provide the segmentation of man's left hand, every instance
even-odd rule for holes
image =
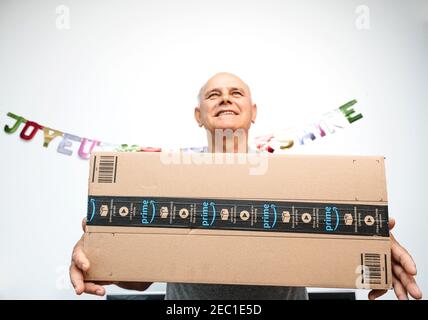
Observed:
[[[417,273],[416,266],[410,254],[405,248],[401,246],[392,234],[390,234],[391,244],[392,272],[392,283],[395,294],[399,300],[407,300],[409,299],[408,295],[416,299],[422,299],[422,293],[417,285],[414,277],[415,277]],[[369,292],[368,299],[373,300],[385,294],[388,290],[372,290]],[[395,225],[395,220],[391,218],[389,221],[389,229],[392,230]]]

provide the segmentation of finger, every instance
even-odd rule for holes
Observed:
[[[82,229],[84,233],[85,231],[86,223],[87,221],[86,217],[82,219]]]
[[[403,248],[395,239],[391,234],[391,246],[392,260],[400,264],[405,270],[405,271],[411,275],[416,275],[417,271],[416,266],[411,256],[406,249]]]
[[[408,300],[408,296],[406,291],[405,289],[401,283],[397,278],[393,276],[393,280],[392,280],[394,291],[396,295],[399,300]]]
[[[83,293],[85,288],[84,281],[84,277],[82,271],[76,266],[74,262],[72,262],[70,268],[70,279],[77,295],[79,295]]]
[[[417,299],[421,299],[422,297],[422,293],[418,286],[417,285],[415,280],[413,276],[406,273],[404,269],[398,264],[393,263],[392,266],[393,276],[395,276],[400,282],[405,289],[413,298]]]
[[[387,290],[372,290],[370,291],[368,296],[369,300],[374,300],[387,293]]]
[[[389,218],[388,224],[389,226],[389,230],[392,230],[394,227],[396,223],[395,219],[393,218]]]
[[[90,282],[86,282],[84,292],[90,294],[92,294],[100,296],[104,296],[105,294],[105,289],[103,286]]]
[[[81,248],[81,246],[77,245],[73,251],[72,260],[76,265],[79,268],[83,271],[88,271],[90,267],[90,263],[88,259]]]
[[[115,284],[115,282],[107,281],[97,281],[93,283],[100,285],[101,286],[111,285]]]

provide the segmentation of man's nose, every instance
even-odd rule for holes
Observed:
[[[221,104],[230,104],[231,102],[230,97],[228,93],[222,95],[222,100]]]

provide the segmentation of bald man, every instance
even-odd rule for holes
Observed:
[[[218,73],[208,80],[199,93],[199,104],[194,111],[194,116],[199,126],[205,128],[207,134],[208,152],[248,152],[248,132],[257,115],[257,106],[252,101],[250,89],[239,77],[229,73]],[[308,297],[306,288],[300,287],[266,286],[238,285],[168,283],[167,283],[166,299],[190,299],[194,300],[225,299],[229,300],[238,299],[271,299],[302,300]],[[417,299],[422,298],[422,294],[415,281],[416,266],[408,252],[391,236],[393,285],[396,296],[400,299],[408,299],[408,294]],[[72,260],[70,268],[70,278],[77,294],[87,293],[101,295],[105,295],[105,289],[102,285],[115,284],[122,288],[142,291],[147,289],[152,283],[130,283],[126,282],[110,283],[102,283],[84,282],[83,271],[87,271],[90,267],[90,263],[83,250],[83,241],[81,238],[73,250]],[[369,294],[369,299],[374,299],[384,294],[387,290],[372,290]],[[223,131],[232,131],[234,135],[223,135]],[[394,227],[395,222],[390,220],[390,230]],[[260,261],[261,267],[264,261]],[[283,257],[287,259],[291,257]]]

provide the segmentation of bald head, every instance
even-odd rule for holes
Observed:
[[[243,129],[247,131],[255,120],[256,116],[256,105],[252,103],[251,95],[249,87],[244,81],[237,76],[233,74],[225,72],[221,72],[216,74],[208,80],[200,90],[198,97],[199,99],[199,104],[195,109],[195,118],[199,125],[205,127],[208,131],[212,132],[216,129]]]
[[[205,92],[210,89],[214,86],[219,83],[225,84],[226,83],[230,83],[235,85],[237,84],[239,85],[246,90],[251,100],[251,94],[249,86],[239,77],[231,73],[225,72],[219,72],[207,80],[207,81],[202,87],[199,91],[198,96],[198,100],[200,104],[201,102]]]

